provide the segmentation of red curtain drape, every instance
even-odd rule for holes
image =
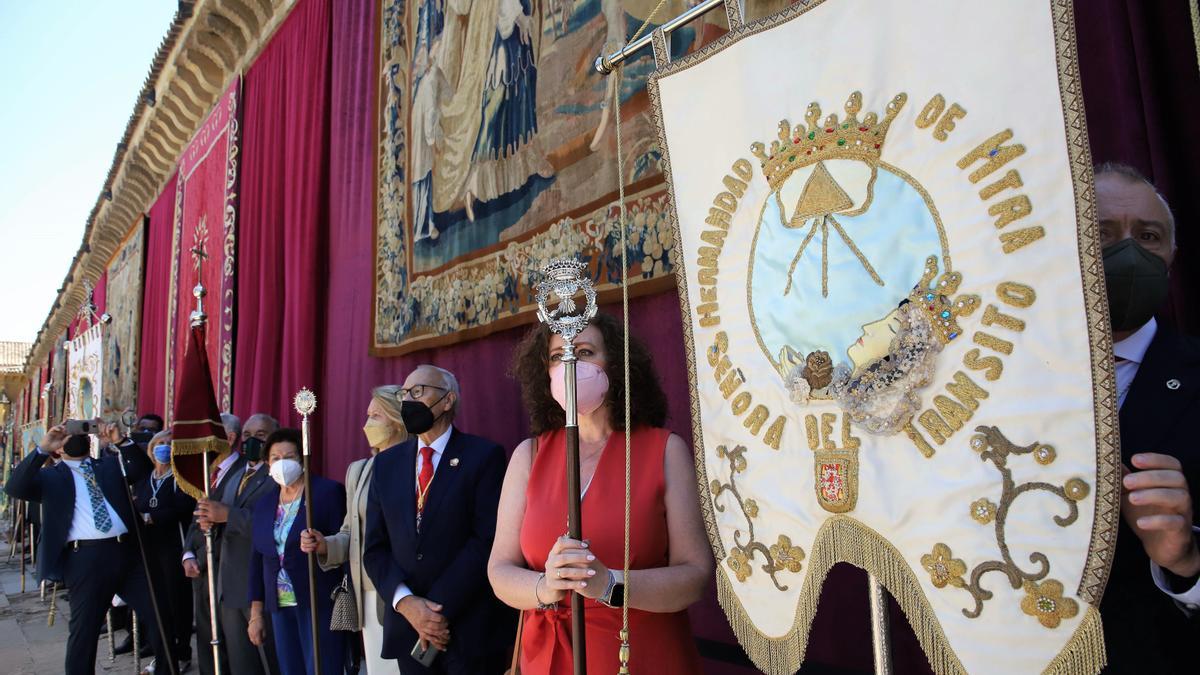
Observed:
[[[139,361],[137,410],[139,414],[152,413],[166,417],[165,384],[166,332],[168,317],[171,253],[177,176],[172,176],[148,212],[145,241],[144,283]]]
[[[242,175],[237,264],[237,324],[235,328],[234,412],[244,417],[254,412],[268,412],[287,424],[298,423],[290,401],[300,386],[317,387],[324,333],[326,220],[328,206],[329,126],[330,0],[301,0],[244,77]],[[320,412],[329,399],[317,391]]]

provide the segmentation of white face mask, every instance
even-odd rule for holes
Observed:
[[[294,483],[300,476],[303,470],[301,464],[295,459],[286,458],[277,460],[270,467],[269,474],[274,481],[281,487],[285,487]]]

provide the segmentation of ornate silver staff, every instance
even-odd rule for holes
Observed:
[[[541,278],[535,286],[535,298],[538,305],[538,318],[563,339],[564,349],[561,358],[565,373],[565,421],[568,500],[568,535],[573,539],[582,540],[579,438],[576,381],[576,358],[573,341],[597,313],[596,296],[591,280],[586,274],[586,265],[574,259],[552,259],[541,271]],[[586,674],[585,628],[583,596],[574,591],[571,595],[572,619],[572,644],[575,675]],[[580,312],[574,299],[581,292],[585,297],[585,306]],[[558,306],[552,310],[548,308],[551,294],[558,298]]]
[[[315,394],[306,387],[302,387],[294,398],[294,408],[301,415],[303,472],[304,486],[304,500],[306,519],[306,529],[312,530],[313,504],[311,498],[311,477],[309,461],[310,449],[309,416],[316,410],[317,402]],[[313,663],[315,675],[321,675],[321,662],[317,627],[318,623],[317,601],[315,575],[316,567],[316,552],[309,552],[307,556],[308,562],[308,575],[310,606],[310,624],[312,633]]]

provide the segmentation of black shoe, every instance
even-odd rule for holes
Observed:
[[[114,655],[122,655],[132,653],[133,649],[132,636],[127,634],[126,638],[114,648]]]

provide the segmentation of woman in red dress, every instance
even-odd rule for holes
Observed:
[[[619,665],[622,593],[629,593],[631,671],[659,675],[699,673],[699,660],[685,609],[700,598],[712,574],[714,564],[699,510],[692,453],[682,439],[663,428],[667,403],[646,348],[637,339],[630,340],[631,422],[631,495],[630,576],[623,579],[625,467],[623,352],[624,333],[618,320],[601,313],[576,339],[582,504],[583,542],[566,537],[567,510],[563,393],[562,339],[540,326],[533,329],[520,346],[514,365],[535,437],[520,443],[510,462],[503,487],[488,573],[497,597],[523,613],[520,655],[521,675],[555,675],[572,672],[570,593],[585,596],[588,672],[616,673]]]

